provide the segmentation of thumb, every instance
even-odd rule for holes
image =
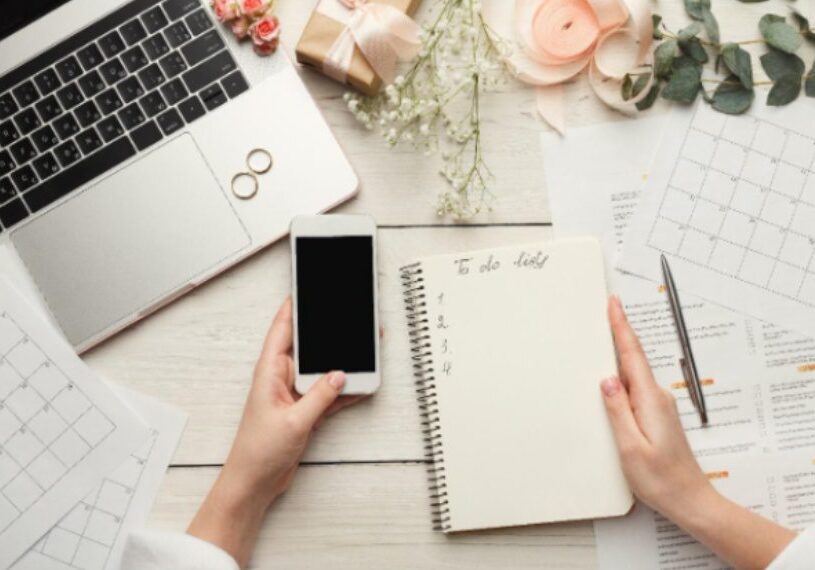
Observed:
[[[619,452],[634,448],[646,442],[645,438],[640,429],[633,414],[628,394],[619,378],[615,376],[602,380],[601,385],[605,406]]]
[[[346,378],[344,372],[334,371],[323,376],[316,382],[311,387],[303,397],[295,404],[295,407],[309,426],[314,426],[319,419],[329,408],[336,400],[345,384]]]

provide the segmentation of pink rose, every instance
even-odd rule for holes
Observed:
[[[240,10],[243,15],[250,17],[260,16],[264,14],[271,2],[270,0],[240,0]]]
[[[278,17],[267,15],[253,22],[249,29],[249,34],[252,39],[254,46],[256,52],[262,55],[267,55],[273,53],[277,48],[279,44],[280,32],[280,27]]]
[[[235,0],[211,0],[211,5],[217,19],[222,22],[228,22],[235,19],[240,15],[239,6]]]
[[[238,40],[243,40],[248,37],[251,24],[251,20],[244,16],[242,16],[237,18],[232,21],[230,26],[231,30]]]

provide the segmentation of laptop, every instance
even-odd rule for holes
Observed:
[[[261,61],[265,78],[251,83],[208,7],[198,0],[33,0],[8,4],[0,27],[0,273],[42,307],[78,351],[86,350],[286,234],[293,215],[324,212],[353,196],[359,184],[355,174],[283,50]],[[272,156],[272,169],[258,177],[258,192],[250,199],[242,199],[232,191],[233,176],[247,169],[247,156],[256,148]]]

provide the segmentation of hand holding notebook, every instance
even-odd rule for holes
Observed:
[[[431,491],[438,529],[445,532],[624,515],[634,500],[622,474],[599,388],[599,379],[616,374],[615,352],[606,314],[606,291],[602,251],[595,239],[579,239],[428,258],[402,269],[413,357],[434,482]]]

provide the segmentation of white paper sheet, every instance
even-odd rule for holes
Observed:
[[[105,384],[93,376],[64,340],[47,325],[8,284],[0,279],[0,568],[7,568],[135,450],[147,438],[148,428]]]
[[[119,568],[122,553],[129,531],[145,522],[167,468],[184,428],[186,414],[175,408],[133,391],[117,387],[116,392],[131,405],[150,427],[150,433],[144,443],[95,489],[82,500],[53,528],[13,566],[13,570],[114,570]]]
[[[753,487],[768,465],[794,465],[789,474],[804,473],[815,479],[815,342],[803,336],[705,302],[680,290],[710,413],[711,425],[702,429],[678,367],[679,346],[664,289],[653,282],[610,269],[611,289],[620,294],[633,326],[638,332],[658,382],[673,390],[691,446],[704,466],[716,472],[737,469],[745,475],[717,483],[727,495],[747,506],[765,505],[749,492],[764,493],[767,485]],[[559,238],[588,234],[600,237],[610,260],[619,247],[649,168],[650,155],[659,143],[663,118],[627,122],[624,129],[614,123],[572,130],[562,139],[543,134],[544,157],[555,231]],[[658,552],[675,552],[694,560],[708,560],[699,568],[722,568],[708,551],[640,504],[632,516],[595,523],[600,568],[616,568],[676,570],[687,567],[667,556],[656,558]],[[580,167],[586,152],[593,157],[591,170]],[[789,496],[778,498],[779,508],[787,508]]]
[[[629,231],[618,267],[654,280],[661,278],[658,260],[661,252],[668,257],[679,286],[704,298],[753,317],[815,335],[815,124],[812,120],[815,102],[809,100],[790,107],[769,108],[758,105],[746,116],[729,116],[714,111],[702,101],[689,110],[676,109],[670,118],[665,139],[658,152],[641,201]],[[646,147],[638,147],[629,156],[644,152]]]

